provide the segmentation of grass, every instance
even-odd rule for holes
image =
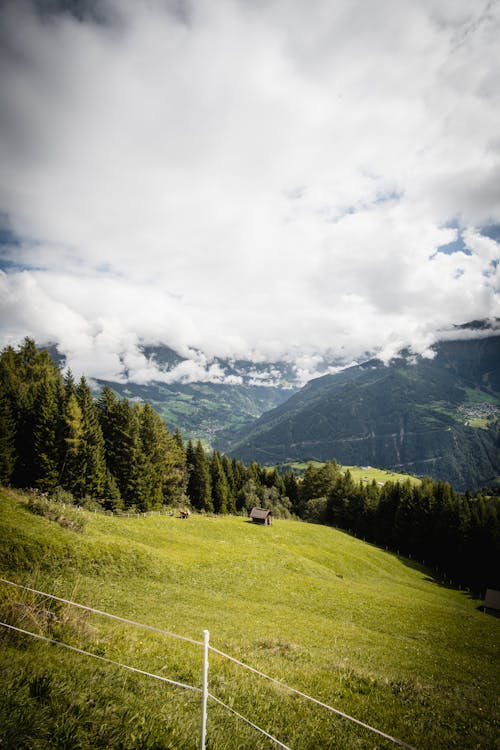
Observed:
[[[355,482],[364,481],[369,482],[374,481],[384,483],[389,481],[396,482],[403,482],[409,479],[412,484],[420,484],[421,480],[411,475],[375,468],[370,466],[366,467],[354,466],[340,465],[340,469],[344,472],[349,470]],[[305,471],[310,463],[317,468],[323,466],[325,462],[313,461],[308,462],[293,462],[279,465],[283,468],[289,468],[295,471],[299,475]]]
[[[201,641],[204,627],[211,631],[211,644],[270,675],[419,748],[498,748],[498,668],[499,620],[481,613],[477,598],[438,584],[427,569],[330,528],[281,520],[270,527],[255,526],[242,517],[219,518],[194,515],[186,522],[174,517],[116,518],[84,512],[84,531],[77,533],[53,520],[31,513],[24,498],[8,490],[0,493],[0,570],[3,577]],[[2,694],[0,700],[0,722],[7,747],[196,748],[198,740],[200,696],[0,629]],[[198,686],[201,678],[201,648],[79,611],[0,585],[2,618],[108,658]],[[386,748],[392,745],[213,654],[210,666],[210,691],[295,750],[323,748]],[[270,742],[222,708],[209,703],[208,748],[271,748]]]
[[[470,404],[476,404],[489,403],[500,406],[500,398],[494,395],[479,388],[466,388],[467,400]]]

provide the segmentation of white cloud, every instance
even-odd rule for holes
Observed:
[[[107,0],[98,6],[106,24],[62,14],[41,18],[30,3],[10,0],[1,9],[2,48],[0,83],[0,210],[19,243],[4,248],[4,256],[28,271],[7,267],[2,280],[2,342],[33,334],[40,342],[57,341],[75,368],[95,377],[120,378],[125,370],[141,383],[160,374],[138,349],[141,342],[166,343],[190,359],[175,374],[182,379],[222,377],[212,366],[214,356],[293,361],[304,377],[316,371],[323,354],[348,362],[378,347],[386,357],[402,345],[425,352],[441,330],[471,319],[498,316],[498,243],[481,235],[480,226],[500,222],[499,60],[496,46],[500,30],[500,3],[457,0],[383,0],[368,5],[358,0],[274,0],[264,3],[195,0],[188,5]],[[453,220],[460,222],[469,254],[435,252],[454,238]],[[205,352],[205,363],[198,361],[194,351]]]

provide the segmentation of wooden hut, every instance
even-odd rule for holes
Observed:
[[[484,602],[484,611],[494,611],[500,613],[500,591],[495,590],[491,589],[487,589]]]
[[[250,513],[250,517],[254,523],[265,525],[272,525],[272,513],[270,510],[256,507],[253,507]]]

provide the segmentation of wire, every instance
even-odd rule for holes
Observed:
[[[312,702],[362,727],[408,750],[416,750],[412,746],[377,729],[359,720],[308,695],[254,668],[223,652],[209,645],[210,650],[256,674],[295,694]]]
[[[260,732],[275,743],[284,750],[291,750],[288,746],[279,741],[279,740],[257,725],[255,724],[213,695],[209,693],[209,697],[214,701],[232,713],[255,729]]]
[[[192,686],[157,675],[110,659],[78,648],[62,642],[51,639],[45,636],[28,631],[6,623],[0,622],[0,625],[14,631],[36,638],[52,645],[60,646],[77,653],[81,655],[89,656],[95,659],[117,666],[121,667],[130,671],[136,673],[162,681],[175,686],[197,692],[201,692],[200,688]]]
[[[0,582],[19,588],[23,589],[28,591],[63,603],[68,604],[93,613],[116,620],[123,623],[172,637],[196,645],[203,645],[203,642],[173,633],[157,627],[147,625],[125,618],[102,611],[98,609],[87,606],[44,592],[39,591],[29,587],[1,578]]]

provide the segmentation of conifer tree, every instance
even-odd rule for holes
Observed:
[[[127,399],[118,402],[116,407],[115,434],[113,450],[114,458],[113,473],[116,477],[120,492],[126,507],[134,506],[141,507],[142,498],[140,473],[142,456],[140,440],[139,421],[136,413],[131,407]]]
[[[225,514],[228,513],[229,488],[226,476],[223,469],[220,453],[214,450],[210,464],[210,470],[212,489],[212,499],[215,513]]]
[[[87,494],[97,499],[103,499],[106,479],[105,445],[96,404],[93,398],[86,379],[82,376],[76,388],[76,397],[81,413],[81,425],[82,429],[77,457],[78,461],[79,473],[75,481],[75,492],[80,498]]]
[[[83,415],[76,394],[76,388],[71,371],[66,374],[64,386],[63,419],[63,437],[62,460],[59,477],[59,484],[72,492],[78,487],[80,467],[78,459],[82,445],[83,433]]]
[[[15,416],[15,391],[16,387],[15,380],[15,354],[13,348],[9,347],[0,354],[0,483],[6,485],[10,483],[16,463],[16,432],[17,428]]]
[[[42,437],[44,420],[49,418],[50,407],[48,406],[50,382],[54,385],[60,374],[46,350],[38,351],[33,340],[26,338],[14,356],[14,372],[13,384],[15,388],[14,401],[14,415],[16,422],[16,461],[12,479],[14,486],[27,487],[35,486],[41,480],[37,454],[37,449],[42,447]],[[40,400],[40,393],[42,388],[46,391],[45,396]],[[40,413],[43,409],[45,414]]]
[[[170,433],[165,425],[163,425],[166,438],[165,473],[163,492],[165,500],[168,504],[185,501],[188,478],[186,460],[186,454],[183,443],[182,438],[180,440]]]
[[[212,500],[210,470],[209,463],[201,442],[198,440],[193,451],[192,446],[189,453],[188,478],[187,490],[191,503],[196,508],[208,512],[213,512],[214,508]]]
[[[60,461],[60,444],[58,439],[60,431],[60,399],[58,399],[58,384],[53,374],[48,370],[43,373],[41,381],[37,385],[37,396],[33,417],[33,436],[34,450],[32,472],[35,486],[44,491],[53,491],[58,484]]]
[[[286,495],[289,499],[291,503],[292,512],[296,513],[298,510],[298,485],[296,477],[293,471],[289,470],[284,474],[283,479],[284,486]]]
[[[235,490],[236,495],[243,486],[247,478],[247,471],[245,466],[241,460],[233,458],[231,462],[232,464],[232,471],[234,480]]]
[[[13,473],[16,459],[15,444],[16,433],[15,422],[9,400],[6,394],[0,390],[0,484],[7,485],[9,484]]]
[[[142,478],[141,482],[142,508],[147,509],[160,508],[164,500],[164,487],[168,477],[167,471],[168,467],[167,459],[168,449],[168,443],[166,429],[159,415],[147,403],[138,410],[142,456],[141,465]]]
[[[236,485],[231,462],[226,455],[222,455],[222,466],[227,482],[228,487],[227,510],[228,513],[236,513]]]

